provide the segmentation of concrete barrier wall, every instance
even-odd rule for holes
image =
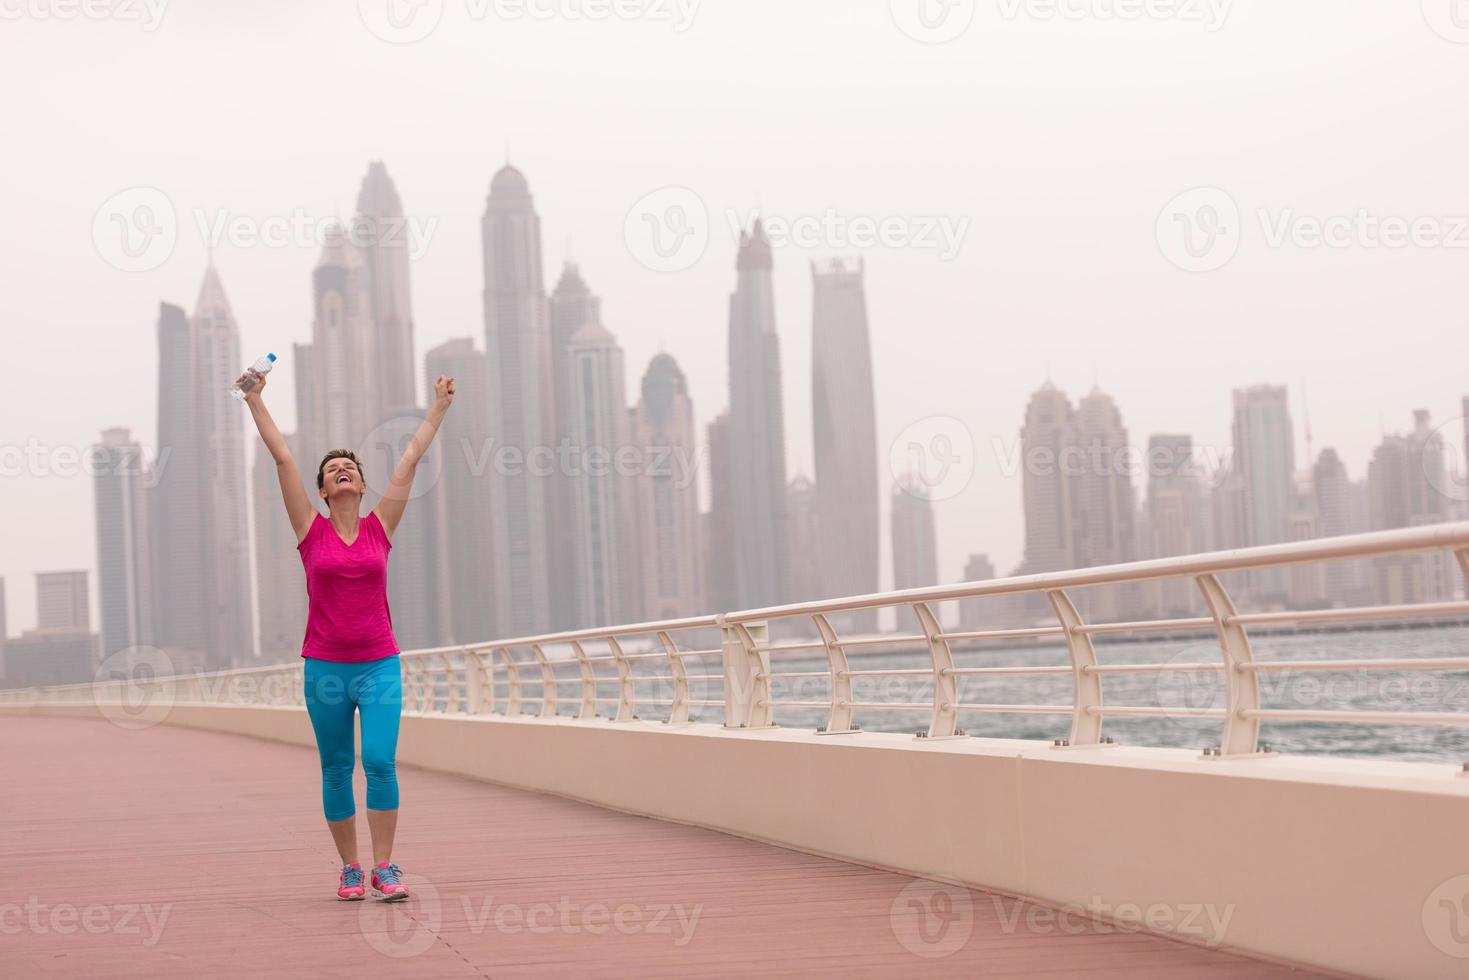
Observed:
[[[926,741],[881,732],[824,737],[803,730],[729,731],[717,726],[520,718],[404,715],[399,762],[569,797],[852,861],[987,888],[1121,922],[1137,922],[1190,939],[1361,976],[1461,979],[1469,974],[1469,947],[1469,782],[1449,766],[1294,757],[1204,761],[1189,751],[1124,747],[1059,750],[1031,742],[966,739]],[[165,723],[314,746],[310,725],[300,708],[177,704]],[[96,707],[46,705],[1,710],[96,717]],[[411,778],[405,787],[405,806],[412,807]]]

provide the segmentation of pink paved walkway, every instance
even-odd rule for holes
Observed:
[[[981,892],[940,893],[911,879],[698,829],[618,813],[571,801],[417,770],[400,772],[405,807],[396,857],[418,895],[404,905],[335,902],[336,859],[321,819],[315,753],[301,748],[167,726],[128,732],[101,721],[0,717],[0,977],[259,977],[450,978],[549,976],[648,977],[736,976],[934,977],[1269,978],[1306,974],[1147,935],[1086,928],[1070,935],[1045,914]]]

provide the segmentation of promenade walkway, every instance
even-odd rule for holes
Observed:
[[[321,821],[316,754],[298,747],[167,726],[129,732],[103,721],[0,716],[0,977],[154,977],[449,978],[553,976],[642,977],[750,976],[1066,978],[1274,978],[1308,974],[1146,934],[1110,930],[981,892],[965,892],[709,831],[633,816],[563,799],[412,769],[399,772],[405,808],[396,855],[417,895],[402,906],[334,901],[337,859]],[[369,855],[365,823],[360,820],[364,863]]]

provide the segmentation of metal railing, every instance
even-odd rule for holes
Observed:
[[[776,709],[795,708],[826,713],[818,732],[834,735],[856,732],[858,712],[920,712],[929,720],[920,738],[960,738],[959,717],[965,713],[1069,715],[1069,746],[1108,745],[1103,722],[1110,717],[1212,718],[1222,724],[1218,755],[1243,756],[1259,752],[1261,723],[1282,721],[1469,726],[1469,712],[1450,712],[1271,709],[1261,704],[1260,676],[1275,671],[1469,671],[1469,656],[1408,659],[1314,660],[1255,660],[1248,626],[1380,620],[1415,621],[1469,616],[1469,600],[1292,611],[1240,612],[1220,576],[1303,564],[1417,554],[1450,555],[1469,584],[1469,521],[822,601],[674,620],[563,632],[403,653],[406,711],[450,715],[534,715],[575,720],[637,721],[640,709],[657,711],[663,724],[684,724],[701,709],[720,709],[726,728],[772,728]],[[64,703],[169,697],[174,701],[299,706],[302,702],[300,664],[294,663],[192,676],[101,678],[91,684],[0,692],[0,702]],[[1086,623],[1074,598],[1082,590],[1185,578],[1194,581],[1207,616]],[[1108,674],[1169,671],[1216,672],[1223,677],[1223,707],[1109,705],[1104,703],[1102,679]],[[1210,630],[1217,638],[1218,659],[1183,663],[1100,663],[1092,639],[1096,635]],[[1025,595],[1044,597],[1055,623],[983,630],[945,630],[934,608],[942,601]],[[1071,703],[990,703],[960,700],[960,680],[1002,676],[1070,675]],[[954,644],[1062,639],[1069,662],[1063,665],[958,666]],[[911,610],[920,632],[842,636],[833,624],[841,615],[889,607]],[[853,678],[917,678],[932,695],[920,701],[863,701],[854,695]],[[926,650],[927,664],[914,668],[853,669],[852,656],[903,647]],[[773,682],[810,680],[824,685],[829,695],[819,700],[781,700]],[[826,660],[825,669],[794,671],[772,669],[773,656]],[[815,635],[771,640],[771,626],[796,624]],[[718,696],[695,697],[711,684],[719,687]]]

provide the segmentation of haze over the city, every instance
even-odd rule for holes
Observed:
[[[1457,454],[1465,367],[1463,264],[1469,256],[1469,141],[1461,122],[1469,49],[1433,29],[1429,3],[1250,3],[1174,5],[1202,18],[1107,20],[1108,2],[1066,4],[1083,16],[1044,18],[1044,4],[981,5],[963,34],[937,45],[909,36],[900,2],[643,4],[647,17],[512,16],[448,1],[436,30],[413,44],[375,37],[356,4],[178,2],[155,22],[38,16],[32,6],[7,7],[0,35],[7,229],[0,446],[87,447],[116,425],[156,448],[159,300],[192,307],[209,258],[205,237],[228,217],[247,229],[349,218],[368,161],[384,160],[411,219],[428,232],[412,265],[416,356],[456,336],[483,341],[480,221],[491,176],[509,159],[525,174],[542,221],[547,286],[574,257],[625,353],[629,393],[660,348],[685,370],[699,431],[728,404],[728,321],[739,226],[751,218],[821,225],[814,244],[773,248],[789,475],[812,474],[810,261],[859,254],[865,259],[880,460],[909,425],[934,415],[960,419],[977,448],[975,476],[962,493],[935,503],[941,581],[958,580],[969,552],[988,552],[1003,575],[1022,558],[1021,485],[992,444],[1014,450],[1029,395],[1048,377],[1074,399],[1097,384],[1116,400],[1134,447],[1155,433],[1187,433],[1217,454],[1230,445],[1231,389],[1263,382],[1290,386],[1297,464],[1304,467],[1307,406],[1313,448],[1336,447],[1357,479],[1383,433],[1411,429],[1413,409],[1427,409]],[[32,572],[96,565],[92,479],[21,468],[0,480],[0,564],[12,633],[34,625]],[[268,395],[285,428],[293,423],[291,344],[310,340],[316,240],[242,246],[225,235],[212,252],[250,359],[270,349],[285,357]],[[121,271],[98,251],[93,217],[115,193],[138,186],[161,190],[177,215],[178,241],[165,262],[143,272]],[[1182,191],[1221,188],[1241,213],[1239,250],[1217,269],[1187,272],[1160,241],[1159,216]],[[685,269],[657,272],[628,240],[628,213],[651,192],[689,188],[708,214],[708,248]],[[1361,213],[1442,230],[1438,244],[1377,245],[1356,218]],[[850,239],[853,222],[890,218],[918,242],[863,247]],[[1353,218],[1346,244],[1311,244],[1310,223]],[[938,231],[963,229],[949,256]],[[882,581],[893,578],[883,533]]]

